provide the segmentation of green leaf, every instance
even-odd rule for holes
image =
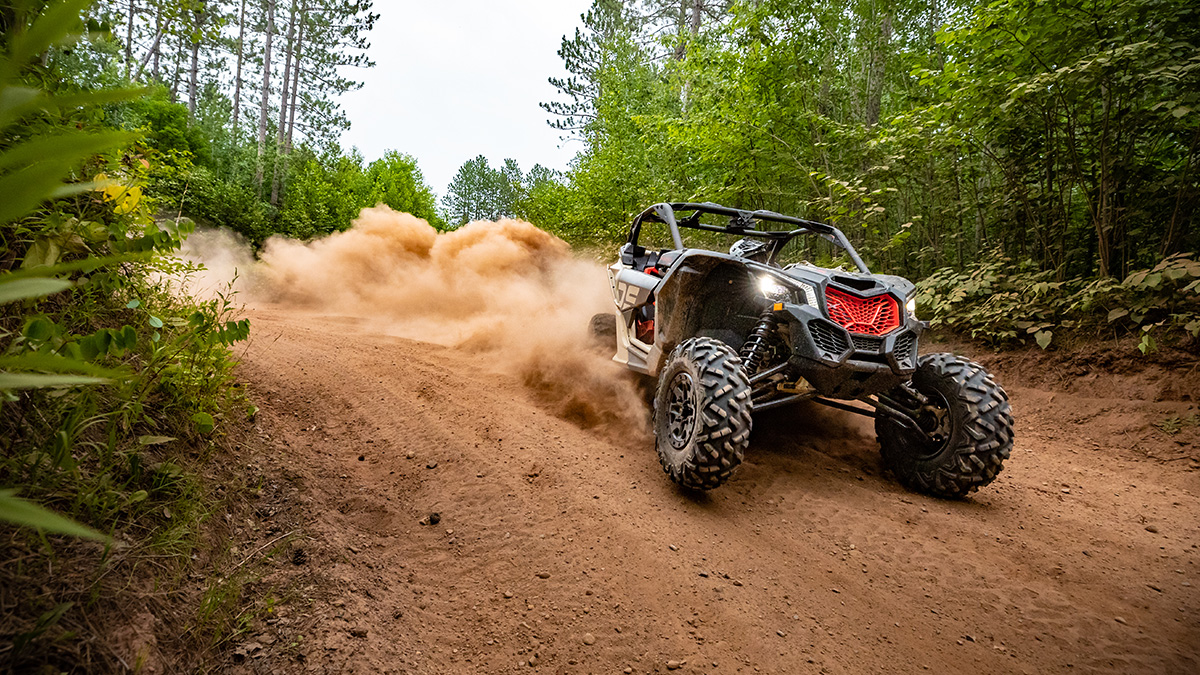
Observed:
[[[1112,310],[1108,313],[1107,320],[1110,323],[1129,314],[1129,310],[1124,308],[1118,308]]]
[[[1035,339],[1039,347],[1044,350],[1048,348],[1053,336],[1051,331],[1047,330],[1043,330],[1035,334]]]
[[[64,0],[62,1],[49,3],[27,30],[16,32],[10,39],[8,47],[9,55],[8,60],[13,64],[24,64],[41,54],[51,46],[58,43],[82,27],[81,13],[90,4],[90,0]]]
[[[149,318],[149,325],[154,328],[158,329],[162,328],[164,324],[162,320],[155,316],[151,315]]]
[[[61,94],[51,97],[36,89],[21,87],[5,87],[0,90],[0,127],[21,116],[35,111],[50,112],[102,105],[134,99],[146,93],[146,89],[109,89],[68,94]]]
[[[5,194],[5,199],[0,202],[0,222],[9,222],[21,218],[43,202],[58,196],[62,179],[74,165],[86,157],[82,155],[44,161],[7,174],[0,178],[0,194]]]
[[[120,263],[142,260],[149,260],[153,255],[149,253],[134,253],[103,257],[92,257],[68,263],[61,263],[48,267],[37,267],[29,269],[22,269],[4,276],[0,285],[19,279],[38,278],[43,278],[76,271],[91,272],[102,267]]]
[[[57,293],[72,287],[72,282],[68,280],[55,278],[10,279],[0,280],[0,304],[8,303],[33,298],[42,297]]]
[[[109,148],[120,146],[134,139],[135,135],[123,132],[99,133],[65,133],[37,138],[6,149],[0,156],[0,171],[7,170],[42,161],[49,157],[60,157],[66,155],[85,157],[101,153]]]
[[[1144,355],[1145,355],[1155,350],[1157,346],[1156,342],[1151,334],[1145,332],[1138,346],[1139,351]]]
[[[55,375],[24,373],[0,372],[0,390],[47,388],[67,387],[80,385],[97,384],[109,384],[109,379],[95,377],[75,375]]]
[[[196,425],[199,432],[203,434],[207,434],[212,432],[215,426],[215,422],[213,418],[210,414],[201,412],[193,415],[192,420]]]
[[[20,266],[26,269],[53,265],[57,263],[62,253],[61,248],[58,243],[52,239],[43,237],[36,240],[27,250]]]
[[[141,445],[155,445],[162,444],[177,440],[175,437],[147,435],[140,436],[138,440]]]
[[[55,333],[55,324],[43,317],[35,317],[28,321],[22,331],[22,335],[27,339],[36,342],[40,342],[50,339]]]
[[[124,379],[127,375],[119,371],[105,368],[83,361],[52,354],[36,353],[31,352],[12,356],[0,356],[0,368],[24,370],[46,371],[58,373],[81,373],[97,377],[115,379]]]
[[[126,308],[132,309],[136,309],[141,305],[141,301],[138,299],[133,299],[126,303]]]
[[[63,534],[102,541],[110,541],[109,537],[95,530],[31,502],[15,496],[15,490],[0,490],[0,520],[53,533]]]

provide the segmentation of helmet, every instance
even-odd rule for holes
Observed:
[[[743,238],[735,242],[730,248],[729,252],[732,255],[762,262],[766,261],[770,254],[770,247],[766,242],[759,240]]]

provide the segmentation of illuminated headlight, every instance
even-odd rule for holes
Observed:
[[[909,298],[905,304],[905,308],[908,316],[915,319],[916,317],[916,300],[915,296]]]
[[[792,289],[769,276],[761,276],[758,280],[759,289],[765,297],[773,301],[780,302],[791,299],[792,295]]]

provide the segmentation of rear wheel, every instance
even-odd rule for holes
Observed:
[[[617,345],[617,338],[616,315],[612,313],[602,313],[594,315],[591,319],[589,326],[589,334],[593,343],[600,347],[607,349],[611,348],[615,350]]]
[[[693,338],[683,342],[672,352],[660,374],[654,405],[654,423],[657,451],[664,470],[676,484],[693,489],[712,489],[725,482],[741,462],[750,437],[752,404],[749,383],[743,371],[741,358],[726,344],[710,338]]]
[[[951,354],[939,353],[922,356],[911,384],[926,399],[914,421],[921,429],[923,434],[890,417],[880,414],[876,419],[876,429],[884,462],[903,484],[911,489],[941,497],[958,498],[992,482],[1001,471],[1004,460],[1010,456],[1013,440],[1013,421],[1007,395],[982,366]],[[902,392],[896,392],[897,398],[910,398]]]

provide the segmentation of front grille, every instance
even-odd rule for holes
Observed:
[[[807,325],[818,348],[832,356],[839,356],[849,348],[845,335],[842,331],[823,321],[814,320]]]
[[[896,339],[894,350],[893,352],[898,363],[904,368],[914,367],[917,351],[917,339],[914,333],[909,332],[902,335]]]
[[[882,338],[862,335],[856,335],[852,334],[851,337],[855,350],[861,352],[866,352],[874,354],[879,353],[883,341]]]
[[[851,333],[879,336],[885,335],[900,326],[900,320],[898,304],[895,298],[889,294],[878,295],[870,298],[863,298],[829,287],[825,290],[828,315],[836,323],[847,329]]]

